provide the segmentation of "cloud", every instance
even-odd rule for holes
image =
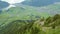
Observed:
[[[53,4],[60,4],[60,2],[56,2]]]
[[[1,1],[5,1],[11,4],[18,3],[25,1],[26,0],[3,0]]]

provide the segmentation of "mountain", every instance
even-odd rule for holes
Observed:
[[[57,4],[52,4],[47,6],[35,8],[37,9],[37,11],[50,14],[51,15],[60,14],[60,4],[56,3]]]
[[[0,10],[9,6],[9,3],[8,2],[0,1]]]
[[[26,5],[38,7],[45,6],[52,4],[56,2],[60,2],[60,0],[28,0],[24,1],[20,4]]]
[[[34,20],[38,19],[42,17],[46,18],[50,16],[52,16],[56,14],[60,14],[60,10],[59,7],[60,9],[60,4],[52,4],[52,5],[41,7],[35,7],[27,6],[19,7],[21,6],[12,7],[7,10],[2,10],[2,14],[1,12],[0,17],[1,15],[0,20],[1,23],[0,24],[4,23],[8,23],[15,20],[32,20],[30,19]],[[2,20],[4,21],[1,21]],[[7,20],[8,20],[8,21],[7,22]]]
[[[60,26],[60,14],[56,14],[56,15],[52,17],[48,17],[45,21],[45,25],[44,26],[52,27],[53,28],[57,28],[55,27]]]
[[[58,2],[47,6],[42,7],[44,6],[40,7],[36,7],[25,5],[19,4],[21,5],[17,5],[15,6],[22,7],[28,7],[33,9],[31,10],[35,9],[36,11],[37,12],[41,14],[41,16],[48,15],[52,15],[52,16],[56,14],[60,14],[60,4]]]
[[[45,18],[49,17],[49,16],[52,16],[56,14],[60,14],[60,4],[59,3],[55,3],[55,4],[50,4],[46,6],[44,5],[43,7],[42,5],[38,5],[37,4],[36,5],[34,4],[35,3],[35,1],[38,1],[38,0],[35,0],[32,5],[26,5],[21,3],[17,3],[17,4],[10,5],[10,7],[8,7],[9,9],[8,10],[4,10],[3,8],[1,14],[0,14],[0,34],[15,34],[15,32],[21,32],[22,33],[22,31],[24,31],[25,34],[25,31],[24,30],[26,30],[27,31],[26,29],[30,30],[30,34],[32,29],[33,28],[34,31],[34,33],[33,33],[33,31],[32,31],[32,34],[36,33],[38,31],[40,30],[40,32],[41,32],[40,28],[39,28],[40,27],[40,22],[39,22],[39,27],[37,25],[38,25],[38,24],[35,25],[34,23],[33,25],[31,24],[31,25],[29,25],[31,23],[31,20],[39,20],[40,21],[40,18],[44,17]],[[53,18],[53,20],[55,20],[55,22],[54,23],[57,23],[56,21],[57,20],[57,21],[59,21],[57,25],[59,25],[60,24],[60,19],[57,16],[58,20],[57,19],[56,20],[54,19],[56,16],[55,17],[53,17],[50,19],[49,20],[52,20],[52,18]],[[26,20],[29,20],[29,22],[27,22]],[[34,29],[37,29],[36,32],[35,31]],[[49,21],[46,22],[46,23],[49,23]],[[5,7],[3,6],[4,8],[8,6],[5,6]],[[36,25],[38,28],[35,27]],[[52,24],[52,25],[55,25],[55,24]],[[50,25],[47,25],[47,26],[50,26]],[[49,29],[49,32],[50,32],[50,29]],[[26,23],[27,25],[25,26]],[[32,27],[34,25],[34,27]],[[29,29],[30,27],[31,29]],[[47,31],[45,30],[45,32]],[[29,0],[32,1],[32,0]],[[50,22],[53,23],[53,22]],[[29,32],[27,33],[28,34]],[[20,33],[17,33],[20,34]],[[34,7],[34,6],[36,6]],[[60,17],[60,15],[59,16]],[[22,27],[22,26],[24,26]],[[51,31],[51,32],[53,32]],[[12,33],[12,32],[14,32]],[[25,21],[24,20],[25,20]],[[29,24],[28,24],[29,23]],[[46,26],[46,25],[45,25]],[[28,28],[27,28],[28,27]],[[32,27],[32,28],[31,28]],[[20,29],[21,28],[21,29]],[[24,29],[24,30],[23,30]],[[55,30],[54,30],[55,31]],[[42,33],[41,33],[42,34]],[[48,33],[47,34],[48,34]]]

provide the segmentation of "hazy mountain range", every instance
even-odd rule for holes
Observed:
[[[22,3],[22,5],[26,5],[36,7],[38,7],[50,5],[56,2],[60,2],[60,0],[26,0],[21,3],[15,3],[20,6]],[[0,9],[4,8],[9,6],[9,4],[10,3],[6,2],[0,0]]]
[[[42,15],[43,13],[47,15],[47,13],[51,15],[59,14],[60,12],[59,8],[60,10],[60,0],[27,0],[21,3],[16,3],[15,5],[20,7],[24,7],[28,6],[36,10],[38,11],[36,12],[40,12]]]
[[[60,13],[60,12],[59,12],[60,10],[59,10],[60,8],[59,7],[60,7],[60,4],[57,3],[57,2],[60,2],[60,0],[25,0],[25,1],[23,1],[22,3],[16,3],[16,4],[14,4],[12,6],[15,5],[16,6],[16,8],[20,7],[20,8],[23,8],[23,9],[21,9],[20,11],[22,10],[27,10],[31,8],[34,9],[33,11],[35,10],[38,10],[36,12],[41,13],[42,14],[43,13],[47,15],[49,14],[53,14],[53,15],[58,13]],[[7,2],[0,1],[1,5],[0,5],[0,9],[4,8],[9,6],[9,3]],[[11,13],[15,10],[12,9],[12,12]],[[57,4],[54,4],[54,3],[57,3]],[[26,9],[27,7],[28,9]],[[7,11],[9,11],[9,9]],[[11,7],[12,8],[11,6],[9,8]],[[16,11],[18,10],[19,11],[18,9]],[[1,8],[1,7],[3,7]],[[41,12],[43,12],[41,13]],[[15,9],[15,8],[14,9]],[[24,12],[23,12],[24,13]]]
[[[45,6],[52,4],[56,2],[60,2],[60,0],[27,0],[23,2],[22,3],[22,4],[32,6],[38,7]]]
[[[0,10],[3,8],[5,8],[9,6],[9,3],[8,2],[0,1]]]
[[[36,15],[37,16],[41,17],[40,16],[46,17],[51,16],[52,16],[56,14],[60,14],[60,4],[55,2],[59,2],[60,0],[27,0],[21,3],[12,4],[16,6],[17,7],[12,7],[10,6],[8,10],[4,10],[4,9],[1,11],[0,10],[1,16],[9,14],[8,15],[11,17],[19,16],[21,19],[26,19],[24,18],[28,19],[29,19],[29,18],[31,15],[32,14],[35,20]],[[0,7],[4,8],[5,8],[9,6],[9,3],[1,1],[0,2],[0,3],[4,3],[0,5]],[[29,4],[26,4],[27,3]],[[30,3],[31,3],[31,4],[30,5]],[[57,4],[54,4],[55,3]],[[2,5],[3,5],[3,6],[2,7]],[[10,9],[10,7],[11,7],[11,8]],[[1,9],[2,8],[0,8],[0,9]]]
[[[50,5],[55,3],[56,2],[60,2],[60,0],[26,0],[21,3],[17,3],[14,5],[22,6],[20,5],[25,5],[29,6],[38,7]],[[9,4],[10,3],[6,2],[0,0],[0,9],[4,8],[9,6]]]

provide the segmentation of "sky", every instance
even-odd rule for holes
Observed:
[[[19,3],[25,0],[0,0],[3,1],[7,2],[11,4]]]

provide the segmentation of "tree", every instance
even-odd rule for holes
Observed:
[[[60,26],[60,14],[56,14],[56,15],[52,17],[48,17],[45,21],[45,24],[43,25],[51,27],[54,29],[56,28],[54,27]]]

